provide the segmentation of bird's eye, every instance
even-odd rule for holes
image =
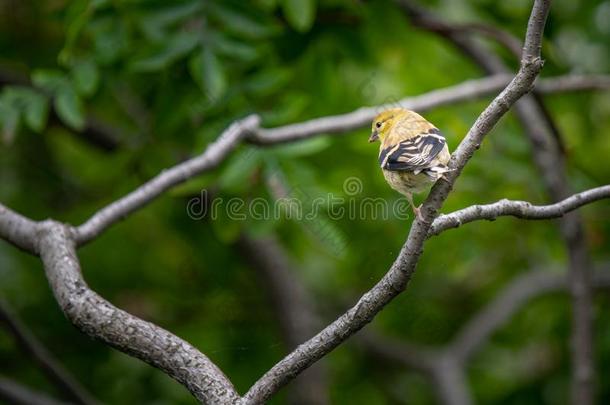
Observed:
[[[375,124],[376,128],[380,128],[382,124],[381,122],[378,122]]]

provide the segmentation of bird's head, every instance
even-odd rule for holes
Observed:
[[[391,108],[393,109],[384,110],[375,117],[372,124],[372,132],[368,142],[374,142],[378,140],[382,143],[386,136],[390,133],[392,128],[399,122],[406,120],[412,115],[419,116],[412,111],[401,108]]]

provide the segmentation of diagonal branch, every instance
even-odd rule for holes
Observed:
[[[1,402],[13,405],[68,405],[67,403],[58,401],[49,397],[45,394],[39,393],[16,382],[0,376],[0,399],[7,402]]]
[[[96,403],[90,393],[71,375],[64,368],[53,356],[46,348],[16,316],[12,312],[6,303],[0,300],[0,323],[4,323],[22,349],[30,355],[40,368],[57,387],[68,397],[79,404],[87,405]]]
[[[479,220],[487,220],[492,221],[502,216],[511,216],[522,219],[537,220],[559,218],[572,211],[589,203],[603,199],[610,198],[610,185],[606,185],[575,194],[565,199],[554,204],[537,206],[525,201],[503,200],[491,204],[483,205],[474,205],[451,213],[437,216],[430,229],[429,236],[437,235],[446,230],[452,228],[456,228],[467,223]]]
[[[425,375],[434,382],[435,393],[440,404],[453,405],[467,405],[473,402],[469,391],[464,370],[460,363],[452,356],[440,349],[419,345],[369,331],[362,331],[357,338],[358,343],[371,354],[391,363],[396,363]]]
[[[35,243],[35,238],[36,222],[33,221],[13,211],[1,204],[0,205],[0,237],[22,250],[35,255],[37,254]]]
[[[257,404],[265,401],[280,388],[313,363],[336,347],[371,321],[378,312],[396,296],[405,289],[415,269],[433,219],[447,197],[455,181],[484,138],[500,119],[518,99],[530,90],[542,66],[540,55],[540,42],[550,4],[549,0],[537,0],[533,7],[526,34],[526,41],[520,70],[510,83],[481,114],[455,152],[450,163],[451,171],[447,176],[447,181],[436,183],[422,207],[423,219],[415,221],[412,226],[408,238],[395,262],[383,278],[373,288],[363,295],[357,304],[311,339],[300,346],[273,367],[254,384],[244,397],[245,404]]]
[[[145,205],[172,187],[185,181],[200,173],[214,168],[223,161],[226,157],[237,145],[244,136],[258,126],[259,120],[257,116],[253,115],[234,123],[226,129],[216,141],[209,146],[204,153],[166,170],[126,196],[116,201],[99,211],[83,224],[76,228],[76,240],[78,245],[83,245],[98,236],[104,229]]]
[[[455,375],[463,375],[467,360],[483,347],[486,341],[530,301],[545,294],[568,289],[569,283],[566,275],[555,271],[544,271],[534,270],[518,276],[505,286],[495,298],[481,309],[462,327],[451,341],[444,346],[433,348],[399,340],[367,331],[359,340],[367,350],[383,359],[401,364],[406,367],[428,375],[439,387],[438,395],[440,402],[453,405],[470,403],[469,394],[461,395],[468,390],[466,382],[456,384]],[[610,288],[610,274],[607,268],[600,268],[594,273],[593,286],[597,288]]]
[[[438,360],[438,354],[436,349],[431,347],[409,342],[393,337],[383,335],[372,330],[364,330],[355,337],[357,343],[371,353],[381,358],[387,359],[393,362],[400,363],[405,366],[416,371],[427,374],[433,373],[435,365]]]
[[[564,216],[560,221],[560,231],[569,255],[573,317],[572,337],[571,341],[573,370],[572,377],[572,403],[587,405],[593,403],[594,392],[593,379],[594,365],[592,352],[593,340],[592,300],[590,289],[589,260],[582,220],[577,212]],[[532,145],[533,158],[538,167],[552,200],[557,201],[572,194],[567,179],[564,149],[559,131],[541,100],[534,94],[519,101],[515,107],[515,111]],[[450,25],[416,6],[409,0],[399,0],[400,4],[414,22],[424,28],[442,35],[473,60],[488,74],[506,73],[507,69],[500,58],[469,38],[466,32],[450,29]],[[439,31],[438,26],[444,27]]]
[[[52,291],[60,307],[68,319],[83,332],[113,347],[160,369],[183,385],[200,401],[210,404],[228,404],[238,402],[239,396],[228,379],[212,361],[188,343],[158,326],[140,319],[117,308],[90,289],[83,278],[78,260],[76,255],[72,229],[53,221],[46,221],[40,224],[38,232],[39,243],[38,247]]]
[[[457,358],[462,365],[475,353],[494,332],[511,319],[514,314],[525,306],[527,302],[538,296],[551,292],[569,289],[569,280],[566,275],[558,272],[542,271],[531,271],[515,278],[489,303],[470,319],[460,330],[445,350],[451,353]],[[593,285],[598,288],[605,288],[610,286],[610,274],[605,270],[596,272],[593,278]]]
[[[448,25],[444,27],[451,31],[453,36],[455,33],[468,32],[478,33],[493,39],[502,45],[513,54],[516,58],[520,57],[522,45],[520,40],[513,36],[509,33],[492,25],[480,23],[469,23],[465,24],[461,24],[452,26]]]

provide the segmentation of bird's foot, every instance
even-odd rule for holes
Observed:
[[[421,208],[421,204],[420,206],[413,206],[412,208],[417,220],[422,221],[423,221],[423,213],[422,215],[420,208]]]
[[[445,173],[441,173],[438,178],[439,180],[443,180],[447,182],[449,182],[449,181],[445,175]]]

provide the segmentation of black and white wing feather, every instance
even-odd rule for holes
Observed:
[[[379,162],[382,169],[393,171],[405,171],[420,172],[426,169],[430,168],[431,164],[436,157],[443,149],[446,143],[445,139],[437,128],[431,128],[427,133],[423,133],[390,146],[382,150],[379,156]]]

